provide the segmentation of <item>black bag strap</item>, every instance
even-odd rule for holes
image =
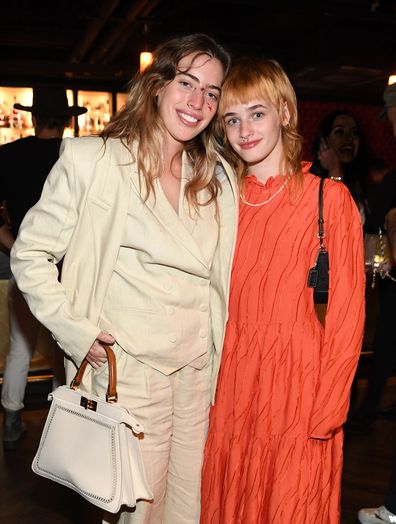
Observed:
[[[329,279],[329,256],[324,243],[325,233],[324,228],[323,205],[323,195],[324,179],[320,179],[318,197],[318,231],[317,236],[319,239],[319,248],[315,264],[308,272],[308,279],[307,286],[314,289],[314,301],[315,305],[320,304],[326,304],[328,301]]]
[[[320,246],[320,252],[327,252],[324,242],[325,234],[324,229],[323,206],[323,190],[325,178],[321,178],[320,180],[318,198],[318,235]]]

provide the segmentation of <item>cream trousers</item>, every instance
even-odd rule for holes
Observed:
[[[122,511],[117,515],[106,514],[103,522],[109,524],[198,524],[200,513],[200,481],[204,447],[207,433],[210,402],[210,364],[200,370],[187,366],[169,376],[141,363],[123,351],[119,346],[115,345],[114,349],[117,357],[117,384],[119,403],[130,409],[145,429],[144,437],[140,442],[148,480],[154,495],[153,503],[140,501],[133,510]],[[93,385],[93,393],[103,398],[107,386],[108,374],[106,366],[94,372]]]

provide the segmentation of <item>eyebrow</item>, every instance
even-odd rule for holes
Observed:
[[[200,82],[199,78],[187,72],[177,70],[177,75],[185,75],[189,77],[193,80],[200,84]],[[215,89],[220,92],[221,92],[221,88],[218,86],[211,84],[204,86],[207,88]]]
[[[345,128],[353,130],[358,130],[358,126],[356,125],[349,127],[348,125],[342,124],[336,124],[338,125],[333,125],[332,130],[339,128],[345,129]]]
[[[263,104],[256,104],[252,106],[250,106],[247,108],[249,111],[253,111],[259,108],[267,109],[266,108],[268,107]],[[228,113],[224,113],[223,118],[225,117],[232,116],[236,115],[238,113],[232,112],[226,112]]]
[[[266,105],[262,104],[255,104],[257,105],[249,106],[248,109],[250,110],[254,110],[258,108],[262,108],[266,109],[267,107]]]

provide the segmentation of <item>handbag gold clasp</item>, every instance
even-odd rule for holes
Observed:
[[[81,397],[80,405],[86,409],[94,411],[96,411],[97,407],[97,402],[91,399],[89,399],[85,397]]]

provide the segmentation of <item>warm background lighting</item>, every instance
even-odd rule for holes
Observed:
[[[153,60],[153,56],[151,52],[141,52],[140,55],[140,73],[141,73],[151,64]]]
[[[396,75],[391,75],[390,77],[389,75],[388,81],[388,85],[390,85],[396,83]]]

